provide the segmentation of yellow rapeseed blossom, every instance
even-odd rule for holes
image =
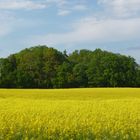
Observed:
[[[140,139],[140,89],[111,89],[113,88],[106,89],[76,89],[44,90],[11,90],[1,89],[0,92],[0,140],[13,140],[17,139],[28,140],[53,140],[57,139],[64,140],[88,140],[92,139],[101,140],[136,140]]]

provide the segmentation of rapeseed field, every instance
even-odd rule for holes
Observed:
[[[140,89],[123,88],[94,88],[84,89],[67,89],[45,90],[38,90],[40,89],[32,90],[20,90],[1,89],[0,92],[0,140],[65,140],[128,140],[140,140]]]

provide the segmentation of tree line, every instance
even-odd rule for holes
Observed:
[[[10,55],[9,57],[0,59],[0,88],[68,88],[91,87],[140,87],[140,69],[139,65],[135,61],[135,59],[129,56],[126,56],[105,51],[100,50],[102,49],[97,49],[93,51],[84,49],[82,50],[76,50],[72,53],[68,55],[66,51],[61,52],[53,48],[50,48],[46,46],[36,46],[31,48],[25,49],[18,53]]]

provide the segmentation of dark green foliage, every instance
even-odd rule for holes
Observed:
[[[138,71],[137,69],[136,80],[136,85],[134,86],[140,87],[140,66],[137,67]]]
[[[115,54],[97,49],[94,51],[85,50],[75,51],[69,55],[67,54],[66,50],[62,53],[53,48],[49,48],[45,46],[36,46],[22,51],[16,54],[11,55],[7,58],[0,59],[0,87],[3,88],[61,88],[84,87],[140,87],[140,68],[133,58],[125,56],[119,54]]]
[[[11,88],[16,87],[16,70],[17,68],[16,59],[14,55],[9,56],[8,58],[4,59],[0,59],[0,87],[7,88]]]
[[[63,63],[63,64],[59,66],[57,70],[57,74],[54,81],[56,81],[54,83],[54,87],[57,88],[67,88],[74,87],[74,78],[72,74],[72,70],[73,66],[70,62],[66,61],[64,62]]]

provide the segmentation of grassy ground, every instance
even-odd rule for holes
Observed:
[[[10,139],[14,140],[29,139],[35,140],[58,139],[74,139],[83,140],[87,139],[108,140],[121,140],[125,139],[132,140],[136,140],[140,139],[140,89],[127,89],[129,88],[121,89],[122,88],[114,89],[100,89],[77,89],[43,90],[15,90],[1,89],[0,92],[0,139],[5,140]]]

